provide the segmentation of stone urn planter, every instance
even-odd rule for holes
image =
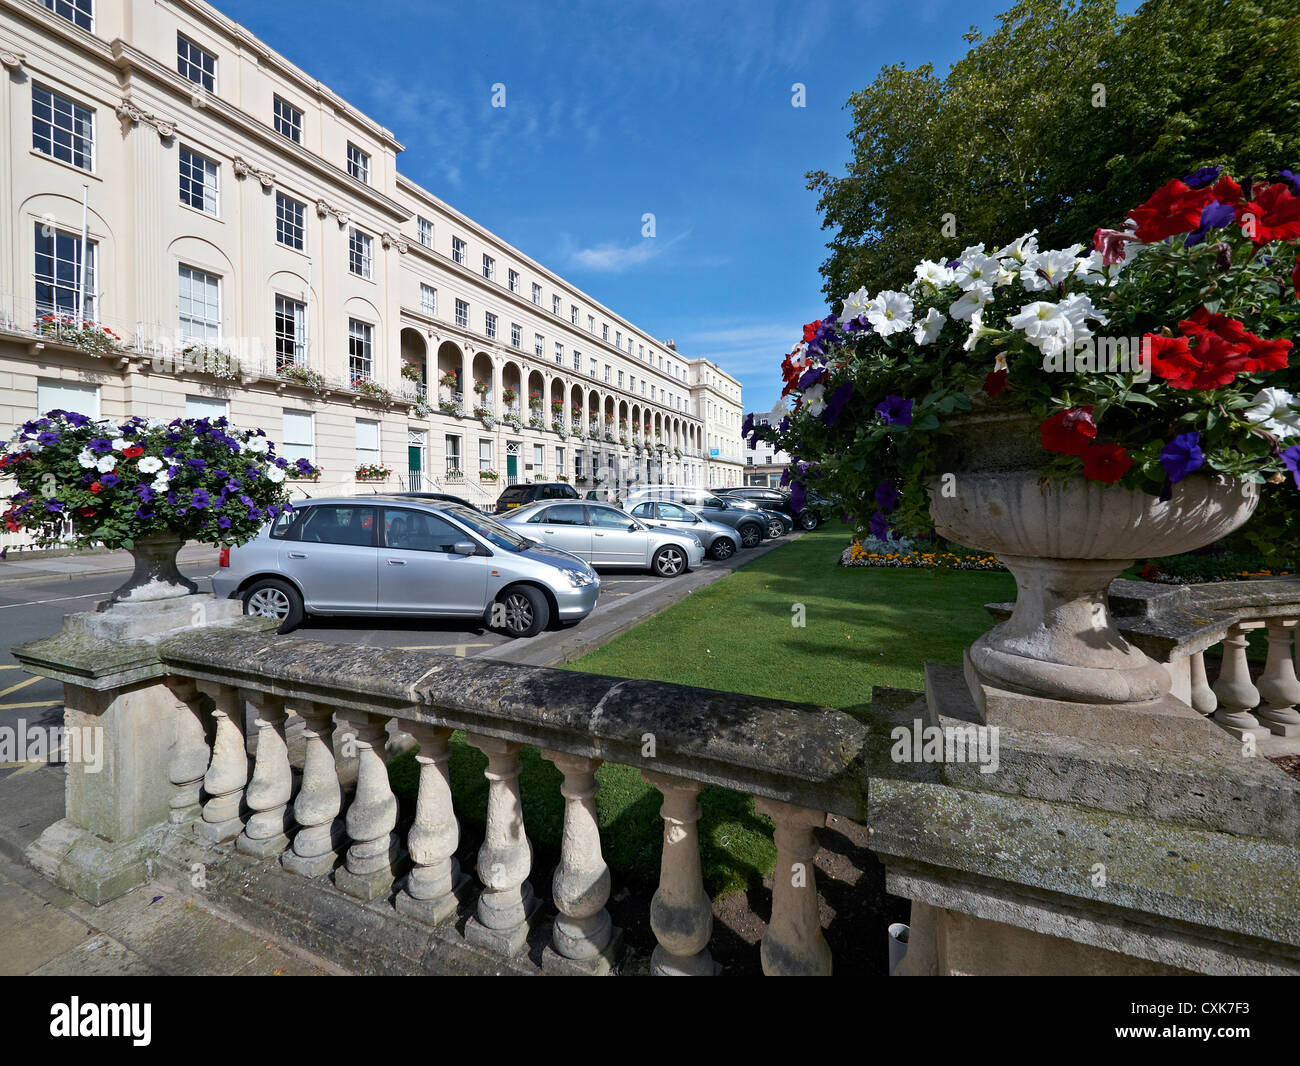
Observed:
[[[139,603],[168,600],[197,593],[197,585],[179,572],[176,563],[176,555],[185,542],[179,534],[167,530],[150,536],[137,538],[131,550],[134,562],[134,570],[128,579],[111,594],[110,603]]]
[[[1172,685],[1167,670],[1126,641],[1112,622],[1107,601],[1108,585],[1137,558],[1173,555],[1202,547],[1237,529],[1250,517],[1258,501],[1257,486],[1226,477],[1192,475],[1174,486],[1167,502],[1137,491],[1079,478],[1057,483],[1043,480],[1040,472],[1051,456],[1040,447],[1036,420],[1023,415],[977,414],[961,419],[939,461],[954,477],[933,479],[929,486],[931,514],[939,534],[962,545],[994,554],[1015,577],[1018,592],[1013,615],[972,644],[968,660],[980,682],[1023,695],[1094,704],[1140,703],[1164,698]]]

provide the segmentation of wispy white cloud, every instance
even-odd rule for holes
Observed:
[[[670,238],[648,237],[626,245],[609,242],[578,248],[572,247],[566,236],[564,244],[568,245],[565,255],[570,265],[575,268],[600,273],[622,273],[647,263],[661,256],[687,238],[692,230],[688,229]]]

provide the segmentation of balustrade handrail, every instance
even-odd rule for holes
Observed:
[[[693,687],[417,652],[310,641],[284,641],[271,632],[209,626],[164,641],[159,650],[164,667],[177,676],[267,693],[289,700],[308,700],[342,710],[386,715],[402,721],[444,726],[686,778],[861,819],[866,813],[866,779],[862,769],[869,729],[843,711]]]

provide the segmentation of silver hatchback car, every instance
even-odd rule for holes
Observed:
[[[552,622],[577,623],[594,609],[600,589],[600,578],[582,558],[526,537],[466,505],[394,496],[316,498],[283,515],[247,544],[222,552],[220,568],[211,580],[216,596],[242,598],[246,614],[282,619],[290,627],[300,623],[306,615],[386,615],[477,618],[516,637],[534,636]]]
[[[612,505],[589,501],[551,502],[533,504],[511,512],[504,524],[533,540],[571,552],[593,566],[647,568],[659,576],[672,577],[698,566],[703,561],[704,549],[701,540],[690,534],[660,527],[651,527]]]
[[[739,546],[740,537],[736,529],[721,523],[708,521],[693,511],[679,504],[667,501],[646,500],[629,508],[629,513],[649,525],[674,529],[691,534],[700,540],[707,554],[718,560],[724,560],[734,555]]]

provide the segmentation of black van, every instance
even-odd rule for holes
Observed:
[[[495,506],[495,514],[501,514],[536,501],[556,499],[579,499],[578,493],[571,485],[561,482],[531,482],[508,486],[499,497]]]

